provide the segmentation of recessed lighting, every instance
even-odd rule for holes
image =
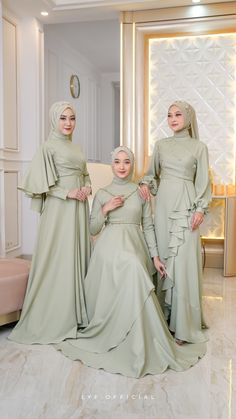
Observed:
[[[43,16],[48,16],[48,12],[46,11],[42,11],[41,14]]]
[[[192,0],[192,3],[200,3],[202,1],[200,0]]]

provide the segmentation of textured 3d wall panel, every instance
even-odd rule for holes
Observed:
[[[176,99],[182,99],[191,103],[197,111],[200,139],[208,145],[210,158],[210,163],[213,173],[215,183],[233,183],[235,178],[235,163],[236,87],[235,79],[236,57],[236,34],[226,34],[222,35],[213,35],[150,39],[149,45],[149,153],[151,154],[155,140],[171,135],[166,122],[166,118],[168,106]]]

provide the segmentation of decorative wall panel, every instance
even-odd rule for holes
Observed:
[[[18,196],[18,192],[17,188],[18,182],[18,172],[12,171],[6,171],[4,174],[5,203],[5,241],[6,251],[8,251],[19,246],[19,215]]]
[[[14,151],[18,149],[18,131],[17,123],[18,119],[17,108],[17,55],[16,32],[16,26],[8,20],[3,19],[3,58],[4,56],[3,65],[3,98],[4,120],[4,148],[10,150],[14,150]]]
[[[149,154],[151,154],[155,141],[164,137],[171,135],[166,122],[167,109],[174,100],[181,99],[190,102],[196,110],[198,119],[200,139],[208,145],[211,166],[215,183],[235,183],[235,138],[236,116],[235,112],[236,98],[236,83],[235,79],[236,59],[236,34],[190,36],[149,39],[149,133],[148,137],[149,145]]]

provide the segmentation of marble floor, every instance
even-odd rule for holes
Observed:
[[[196,365],[187,371],[179,373],[168,371],[162,375],[152,376],[147,376],[141,379],[133,379],[86,367],[80,363],[71,361],[58,352],[52,346],[29,346],[16,344],[6,340],[12,326],[0,327],[0,419],[141,419],[236,419],[236,278],[223,278],[220,270],[207,268],[204,274],[204,304],[205,316],[210,327],[208,332],[209,336],[208,349],[206,356]]]

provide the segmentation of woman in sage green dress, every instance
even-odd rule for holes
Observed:
[[[46,344],[59,342],[64,339],[76,337],[78,325],[85,327],[88,323],[84,295],[84,279],[86,275],[90,254],[89,211],[87,197],[91,192],[89,175],[87,171],[85,159],[79,146],[72,143],[72,135],[75,125],[75,111],[68,102],[56,102],[50,110],[51,128],[48,140],[38,150],[20,187],[32,200],[32,208],[40,212],[40,222],[36,247],[34,253],[26,294],[20,320],[8,338],[14,341],[29,344],[37,343]]]
[[[156,142],[149,170],[141,183],[141,197],[149,199],[149,190],[156,196],[155,215],[155,229],[160,257],[165,262],[167,274],[164,281],[158,280],[158,295],[169,324],[169,329],[175,336],[177,342],[181,345],[184,341],[191,342],[202,342],[206,340],[206,336],[202,331],[204,324],[202,313],[201,295],[202,267],[199,227],[207,210],[211,195],[209,176],[208,153],[207,146],[199,140],[197,122],[194,109],[187,102],[177,101],[170,106],[168,113],[168,123],[174,134],[173,136]]]
[[[137,185],[130,181],[134,162],[132,152],[126,147],[119,147],[113,152],[112,165],[114,175],[113,182],[108,186],[98,191],[94,199],[90,221],[90,230],[92,235],[100,234],[96,240],[87,275],[85,281],[85,293],[89,325],[84,329],[78,331],[77,339],[69,339],[56,345],[64,354],[73,360],[80,360],[87,365],[96,368],[100,368],[110,372],[138,378],[147,374],[155,374],[164,372],[168,367],[180,372],[195,364],[205,353],[205,344],[187,345],[183,347],[178,346],[169,331],[161,309],[155,294],[152,276],[155,272],[154,264],[162,277],[166,274],[164,264],[159,260],[150,206],[149,202],[140,198]]]

